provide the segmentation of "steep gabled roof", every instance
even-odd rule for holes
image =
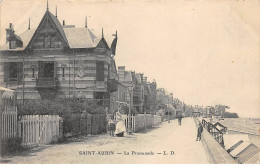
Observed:
[[[102,48],[110,49],[105,39],[104,40],[103,36],[97,45],[97,48],[101,47]]]
[[[58,32],[65,43],[70,48],[88,48],[105,47],[105,48],[110,50],[110,48],[107,42],[110,42],[110,36],[108,36],[109,41],[106,41],[104,37],[100,38],[96,36],[93,32],[93,31],[86,27],[82,28],[68,27],[63,27],[60,23],[56,16],[55,16],[48,10],[47,10],[37,28],[38,29],[29,29],[27,30],[19,36],[17,37],[20,37],[22,42],[23,42],[23,47],[19,47],[15,49],[9,49],[9,43],[5,44],[0,47],[0,50],[8,50],[20,51],[25,49],[29,47],[37,33],[37,30],[40,29],[43,24],[46,17],[49,17],[55,27],[58,31]]]
[[[133,80],[132,72],[130,71],[125,71],[125,81],[128,82],[132,82]]]
[[[26,48],[30,47],[32,42],[34,38],[37,34],[38,30],[41,29],[42,26],[47,18],[49,17],[52,22],[53,22],[55,27],[57,28],[58,32],[61,36],[67,46],[69,46],[68,41],[65,34],[63,29],[61,25],[56,16],[55,16],[48,10],[47,9],[41,21],[33,35],[29,43]]]
[[[51,12],[47,11],[51,18],[55,24],[57,28],[61,34],[63,39],[67,41],[65,42],[68,42],[64,31],[61,24],[60,23],[56,16],[54,16]]]
[[[137,81],[137,83],[141,84],[142,83],[141,74],[137,73],[134,74],[134,75]]]
[[[112,70],[117,73],[116,63],[115,62],[114,58],[112,58],[111,61],[111,70]]]
[[[85,28],[76,28],[72,27],[74,28],[65,28],[63,29],[65,33],[67,39],[70,47],[73,48],[92,48],[96,47],[99,42],[101,39],[96,37],[89,29],[84,27]]]

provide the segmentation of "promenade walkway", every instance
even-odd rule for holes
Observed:
[[[237,164],[237,162],[229,155],[225,149],[223,149],[221,145],[213,138],[209,132],[204,128],[203,134],[202,137],[202,141],[206,150],[208,154],[210,159],[210,163],[217,164]],[[198,124],[197,120],[196,123],[197,124]]]
[[[210,163],[208,154],[201,141],[196,141],[197,126],[192,118],[184,118],[181,126],[178,125],[177,120],[172,120],[171,123],[165,122],[158,127],[142,133],[136,133],[122,138],[116,137],[110,137],[108,134],[100,135],[88,138],[79,142],[48,146],[45,148],[36,148],[29,151],[23,152],[18,155],[3,158],[3,163],[95,163],[127,163],[131,164],[136,163],[149,163],[180,164],[201,164]],[[98,155],[98,151],[105,153],[108,155]],[[93,156],[93,151],[95,151]]]

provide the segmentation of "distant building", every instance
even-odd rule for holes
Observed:
[[[114,112],[119,110],[123,109],[124,106],[128,106],[127,96],[128,90],[126,86],[119,82],[117,86],[117,91],[113,92],[111,96],[110,105],[110,110]]]
[[[6,44],[0,48],[1,61],[0,66],[1,71],[0,76],[0,85],[7,87],[16,91],[18,100],[27,99],[37,99],[83,97],[89,99],[98,100],[109,107],[110,94],[118,89],[116,87],[117,72],[114,57],[117,39],[117,34],[110,48],[104,37],[102,28],[102,36],[98,37],[89,29],[87,24],[81,28],[69,25],[65,25],[65,21],[61,24],[56,16],[51,13],[48,8],[36,29],[31,29],[30,24],[27,30],[20,35],[15,34],[12,23],[6,30]]]
[[[167,116],[167,120],[168,118],[170,119],[174,118],[176,115],[176,110],[173,105],[173,95],[172,93],[168,93],[165,89],[161,88],[158,88],[156,91],[156,103],[157,109],[160,114],[158,115],[165,117],[163,116]]]
[[[146,82],[145,87],[145,103],[144,101],[145,108],[147,111],[147,113],[154,114],[155,114],[156,110],[156,93],[157,85],[155,81],[151,82]]]
[[[125,66],[118,66],[118,74],[119,82],[125,86],[128,90],[127,95],[127,102],[129,103],[130,100],[130,106],[132,109],[133,105],[133,101],[134,103],[133,99],[134,91],[136,83],[135,77],[134,76],[134,72],[130,71],[126,71],[125,68]]]
[[[225,111],[225,106],[223,105],[215,105],[215,114],[216,116],[220,116],[224,117]]]
[[[118,69],[119,82],[120,82],[124,85],[129,88],[130,87],[132,88],[131,99],[131,105],[135,108],[138,113],[145,113],[149,112],[150,113],[155,112],[156,102],[156,86],[157,88],[156,82],[147,82],[147,77],[145,77],[140,73],[136,73],[132,71],[127,71],[125,70],[125,66],[119,66]],[[130,96],[128,94],[128,100]]]

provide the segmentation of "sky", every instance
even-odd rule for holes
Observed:
[[[230,106],[230,112],[237,112],[240,117],[247,117],[260,118],[260,0],[243,1],[239,0],[178,0],[174,1],[166,0],[121,1],[117,0],[104,1],[84,0],[49,0],[49,9],[54,15],[56,6],[58,10],[58,20],[65,20],[66,24],[84,27],[86,15],[88,19],[88,27],[100,36],[103,26],[105,38],[109,41],[113,39],[112,35],[117,29],[118,35],[118,44],[115,58],[117,66],[126,66],[126,70],[130,70],[141,73],[148,77],[148,81],[156,80],[158,87],[166,88],[168,92],[172,92],[174,96],[189,105],[204,105],[202,106],[221,104]],[[28,19],[31,18],[31,28],[35,30],[46,10],[46,0],[2,0],[0,8],[1,44],[5,43],[5,30],[11,21],[17,34],[23,33],[28,27]]]

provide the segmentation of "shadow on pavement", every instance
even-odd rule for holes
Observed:
[[[154,126],[152,127],[148,129],[148,128],[145,130],[137,132],[137,133],[141,134],[145,134],[150,132],[156,129],[158,129],[162,127],[160,126]]]

